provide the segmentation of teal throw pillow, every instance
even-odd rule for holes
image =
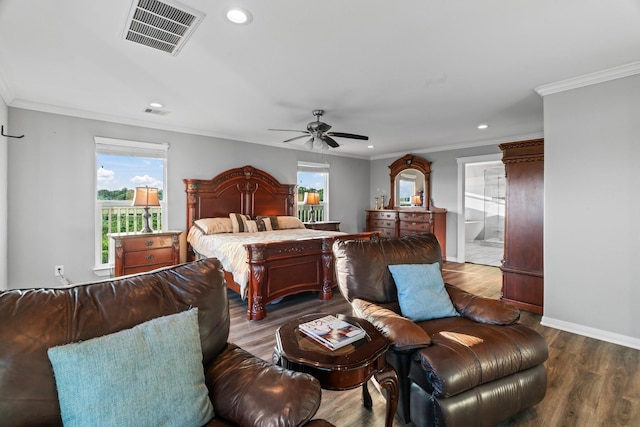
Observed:
[[[421,321],[446,317],[459,316],[453,305],[449,296],[445,289],[439,263],[431,264],[401,264],[388,266],[397,288],[399,305],[403,316],[415,321]]]
[[[198,312],[196,308],[184,312],[154,319],[138,325],[130,329],[81,342],[50,348],[48,354],[54,372],[63,422],[65,426],[202,426],[214,417],[214,413],[205,382],[198,322]]]

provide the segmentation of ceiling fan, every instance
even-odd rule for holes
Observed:
[[[362,140],[369,140],[368,136],[339,132],[329,132],[332,126],[320,121],[320,118],[324,115],[325,111],[321,109],[313,110],[312,114],[316,117],[316,121],[312,121],[307,124],[306,131],[285,129],[268,129],[272,131],[279,131],[302,132],[304,135],[293,137],[282,142],[287,143],[303,138],[309,138],[304,145],[308,148],[323,148],[325,145],[329,147],[336,148],[340,145],[335,141],[334,137],[355,139]]]

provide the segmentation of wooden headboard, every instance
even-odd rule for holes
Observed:
[[[184,179],[187,196],[187,232],[194,222],[201,218],[228,217],[229,213],[237,213],[249,215],[253,218],[259,215],[284,215],[291,216],[295,215],[295,184],[282,184],[269,174],[257,168],[248,165],[222,172],[210,180],[192,179]]]

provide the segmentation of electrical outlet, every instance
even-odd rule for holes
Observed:
[[[62,265],[58,265],[54,266],[54,275],[57,277],[63,276],[64,274],[64,266]]]

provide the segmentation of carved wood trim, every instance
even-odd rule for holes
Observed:
[[[502,160],[504,164],[541,161],[544,161],[544,139],[536,139],[532,140],[519,141],[500,144],[499,147],[503,154]]]
[[[422,157],[410,154],[406,154],[406,155],[396,160],[389,166],[390,172],[390,195],[388,204],[384,209],[394,209],[395,203],[395,180],[399,173],[407,169],[415,169],[421,172],[425,178],[425,198],[427,209],[430,209],[431,205],[430,168],[431,163]]]

